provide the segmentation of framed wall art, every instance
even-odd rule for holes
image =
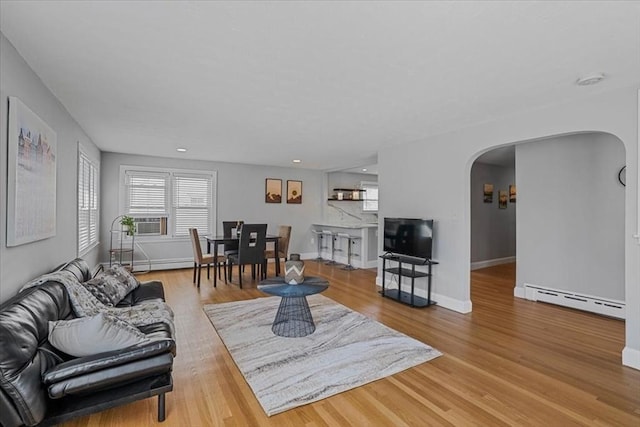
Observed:
[[[8,148],[7,246],[16,246],[55,236],[56,232],[56,134],[47,124],[16,97],[9,97]]]
[[[516,202],[516,185],[509,185],[509,202],[514,203]]]
[[[282,180],[280,179],[267,178],[265,186],[265,203],[281,203],[282,199]]]
[[[484,203],[492,203],[493,201],[493,193],[494,189],[493,188],[493,184],[484,184],[483,189],[483,199]]]
[[[292,204],[302,204],[302,181],[291,180],[287,180],[287,203]]]
[[[507,207],[508,194],[506,190],[500,190],[499,193],[499,208],[502,209],[506,209]]]

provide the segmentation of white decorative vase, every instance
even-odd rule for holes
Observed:
[[[292,285],[296,285],[301,284],[304,280],[304,262],[300,258],[300,254],[291,254],[289,260],[285,262],[285,283]]]

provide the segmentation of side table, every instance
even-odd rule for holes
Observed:
[[[316,294],[322,292],[328,288],[329,284],[327,280],[319,277],[306,277],[303,283],[296,285],[290,285],[284,282],[284,277],[277,277],[264,280],[259,283],[258,289],[267,294],[282,297],[281,301],[272,326],[272,330],[275,335],[286,337],[303,337],[313,333],[315,330],[315,325],[305,296]]]

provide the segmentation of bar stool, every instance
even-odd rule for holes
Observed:
[[[331,259],[324,263],[327,265],[331,265],[336,264],[335,257],[335,241],[334,234],[332,231],[328,230],[322,230],[322,232],[323,236],[326,240],[331,242]]]
[[[316,235],[318,256],[317,256],[316,260],[321,261],[323,260],[322,255],[322,249],[326,247],[323,246],[323,240],[324,238],[323,231],[314,229],[311,229],[312,233]]]
[[[338,233],[338,237],[342,238],[347,239],[347,265],[344,266],[343,269],[348,270],[355,270],[356,268],[351,265],[351,259],[352,255],[354,256],[358,256],[358,254],[352,254],[352,244],[356,244],[357,239],[358,240],[362,238],[358,236],[352,236],[346,233]]]

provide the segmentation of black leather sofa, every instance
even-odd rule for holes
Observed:
[[[74,418],[153,396],[158,396],[158,420],[163,421],[165,417],[165,393],[173,389],[171,372],[176,349],[175,342],[167,323],[156,323],[138,328],[145,334],[161,338],[120,350],[75,358],[61,353],[48,342],[48,321],[75,319],[66,288],[57,282],[49,281],[41,285],[26,289],[0,306],[0,426],[5,427],[52,425]],[[164,300],[164,290],[161,282],[151,281],[142,283],[122,300],[117,306],[135,305],[157,298]],[[90,267],[81,259],[76,259],[60,268],[74,273],[79,282],[91,279]]]

